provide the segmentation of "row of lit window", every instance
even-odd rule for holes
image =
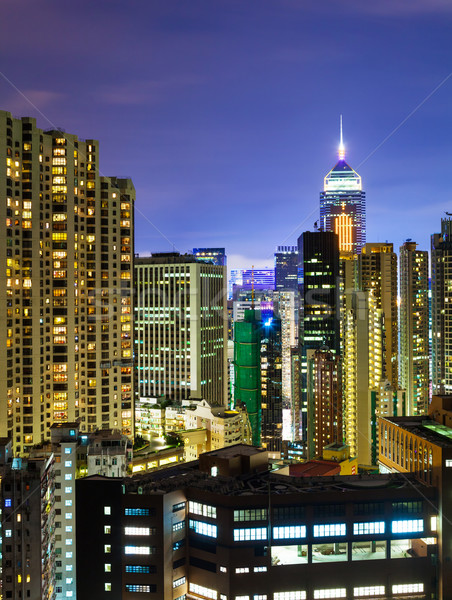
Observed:
[[[216,507],[205,504],[199,503],[200,502],[189,501],[189,512],[198,515],[211,518],[216,518],[217,514],[216,511]]]
[[[347,592],[346,588],[328,588],[314,590],[313,600],[325,600],[332,599],[347,598]],[[353,594],[355,598],[360,598],[382,596],[385,594],[385,586],[364,586],[360,587],[354,587]],[[392,586],[392,595],[415,593],[424,593],[424,583],[412,583],[410,584],[397,584]],[[273,596],[273,600],[307,600],[307,593],[303,590],[293,590],[295,591],[275,592]],[[267,594],[254,594],[253,596],[245,595],[235,596],[235,600],[267,600]],[[212,595],[206,597],[217,599],[216,590],[209,590]]]

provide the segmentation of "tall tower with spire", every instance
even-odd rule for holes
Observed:
[[[320,195],[320,224],[323,231],[333,231],[339,236],[339,248],[341,252],[350,252],[357,255],[366,241],[366,218],[365,193],[362,189],[362,181],[360,175],[349,166],[345,160],[345,147],[343,141],[342,114],[340,120],[340,142],[338,150],[338,162],[328,173],[324,179],[324,188]]]

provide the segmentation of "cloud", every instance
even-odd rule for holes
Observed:
[[[62,104],[66,97],[64,93],[49,90],[35,89],[20,89],[10,80],[4,77],[5,84],[9,86],[9,93],[3,97],[4,107],[14,115],[29,115],[43,118],[48,122],[44,124],[44,128],[59,126],[54,124],[50,118],[46,115],[46,111],[52,107],[52,112],[57,104]]]
[[[228,270],[229,273],[231,269],[250,269],[253,265],[255,269],[269,268],[273,268],[273,255],[269,261],[269,259],[265,259],[247,256],[239,254],[228,254],[227,256]]]
[[[161,102],[168,96],[174,95],[182,88],[193,86],[200,84],[203,80],[199,77],[187,75],[181,75],[159,80],[132,80],[125,83],[100,86],[94,94],[97,100],[115,105],[147,105],[151,103]]]

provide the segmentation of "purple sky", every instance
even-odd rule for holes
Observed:
[[[226,246],[231,267],[272,264],[275,245],[290,244],[318,218],[319,193],[326,173],[336,162],[339,116],[342,112],[348,163],[362,175],[368,203],[367,217],[368,241],[393,241],[397,249],[406,238],[413,238],[426,250],[431,232],[438,231],[445,210],[452,211],[452,199],[448,181],[452,168],[452,76],[369,158],[365,160],[452,71],[452,2],[448,0],[198,0],[80,0],[76,2],[18,0],[2,4],[0,106],[17,116],[32,115],[45,130],[53,124],[81,137],[100,139],[100,166],[103,174],[132,176],[136,189],[136,252],[144,253],[177,249],[183,252],[197,246]]]

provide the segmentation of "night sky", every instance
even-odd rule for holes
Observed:
[[[319,197],[324,175],[336,162],[339,133],[339,114],[343,114],[347,162],[361,174],[367,195],[367,241],[393,241],[397,249],[407,237],[419,242],[421,249],[429,249],[429,234],[438,231],[445,210],[452,212],[452,1],[443,0],[121,0],[60,1],[13,0],[0,7],[0,108],[19,116],[34,116],[41,128],[60,127],[83,138],[99,139],[101,174],[132,177],[136,188],[136,253],[191,249],[195,246],[226,246],[230,267],[272,265],[275,245],[292,243],[318,219]]]

